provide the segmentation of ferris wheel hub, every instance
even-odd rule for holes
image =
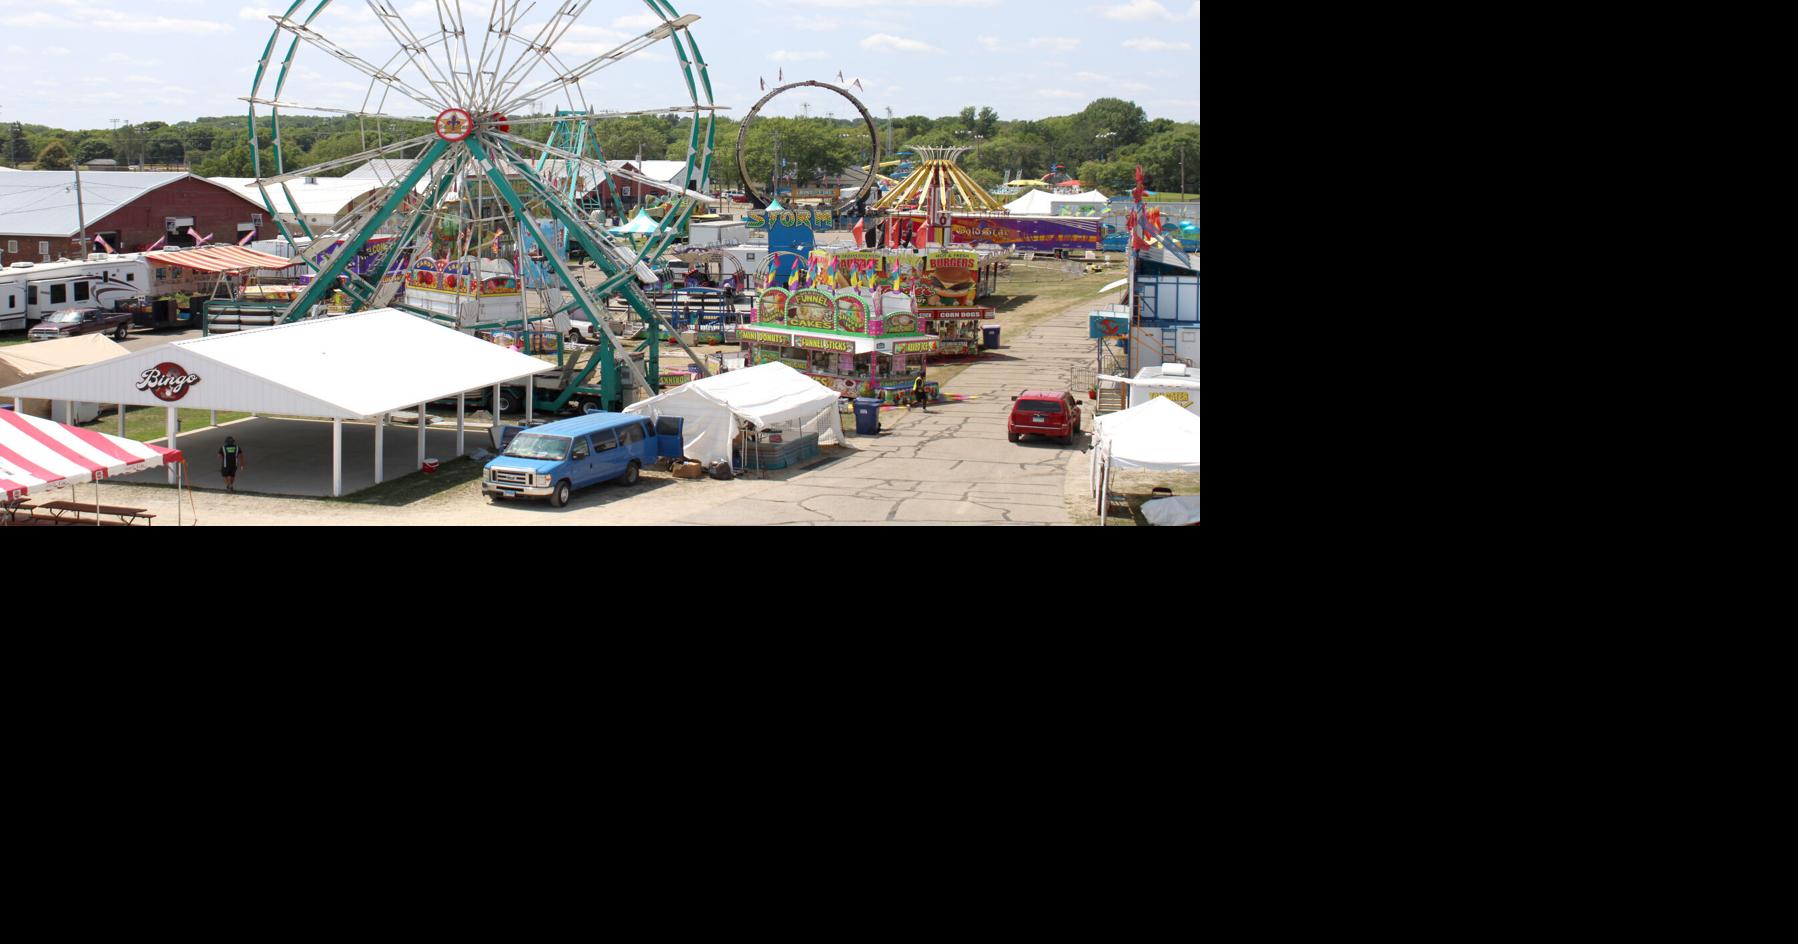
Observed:
[[[474,132],[475,124],[469,112],[459,108],[451,108],[441,113],[436,119],[435,130],[437,136],[446,141],[457,143],[465,140]]]

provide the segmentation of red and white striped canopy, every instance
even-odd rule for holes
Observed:
[[[10,501],[32,493],[139,472],[184,461],[180,452],[98,433],[0,409],[0,498]]]
[[[215,246],[177,252],[156,252],[146,254],[146,259],[158,265],[172,265],[204,272],[239,272],[262,269],[281,269],[295,265],[297,261],[235,246]]]

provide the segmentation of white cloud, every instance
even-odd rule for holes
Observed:
[[[772,61],[784,63],[821,60],[826,58],[827,54],[821,51],[800,51],[778,50],[767,56]]]
[[[1123,45],[1128,48],[1142,52],[1152,53],[1157,52],[1186,51],[1193,48],[1190,43],[1143,38],[1138,38],[1125,41]]]
[[[869,36],[860,43],[861,48],[871,51],[890,52],[913,54],[944,55],[946,50],[919,41],[882,33]]]

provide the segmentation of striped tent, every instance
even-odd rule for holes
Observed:
[[[172,265],[203,272],[222,273],[245,272],[258,269],[277,270],[293,266],[297,261],[235,246],[215,246],[175,252],[148,252],[144,258],[156,265]]]
[[[31,494],[126,475],[184,461],[181,452],[144,444],[15,413],[9,410],[0,410],[0,501],[12,502]]]

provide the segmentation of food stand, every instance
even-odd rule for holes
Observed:
[[[870,291],[853,288],[834,290],[828,278],[795,292],[780,288],[765,289],[759,296],[753,324],[740,330],[737,336],[750,366],[782,362],[845,397],[878,397],[895,404],[908,393],[916,377],[925,371],[928,356],[936,351],[938,339],[923,331],[909,295],[877,287]],[[938,396],[931,383],[932,397]]]

